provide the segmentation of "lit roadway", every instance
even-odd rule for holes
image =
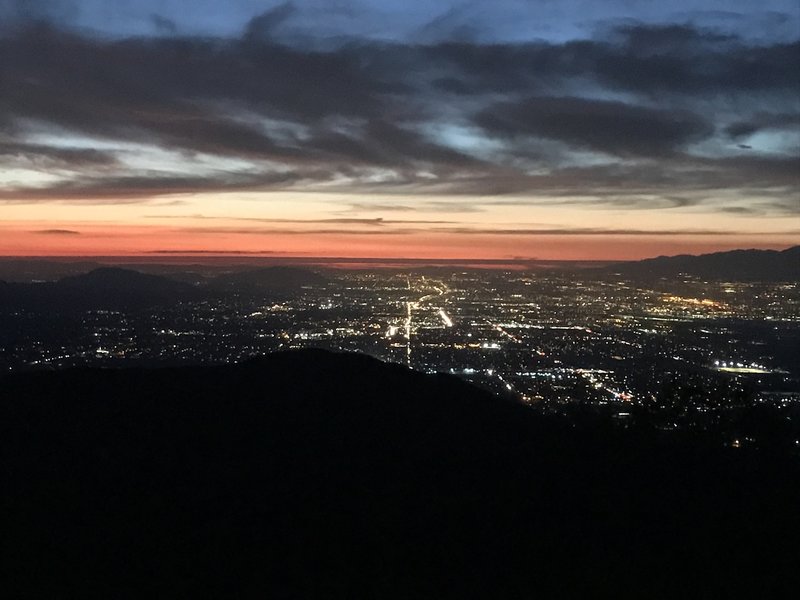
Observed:
[[[521,341],[515,336],[510,333],[498,324],[491,321],[487,319],[484,320],[497,331],[503,335],[515,342]]]
[[[428,283],[423,276],[422,282],[433,288],[434,292],[425,294],[416,301],[406,301],[407,314],[405,321],[406,343],[406,358],[408,367],[412,367],[412,351],[413,315],[412,310],[417,309],[424,303],[428,303],[435,299],[440,298],[451,291],[443,281]],[[530,398],[519,391],[499,373],[495,372],[491,373],[504,385],[507,390],[520,396],[523,401],[529,402]],[[519,338],[510,333],[498,324],[486,319],[487,323],[500,333],[514,342],[520,342]],[[431,307],[439,313],[445,327],[449,328],[454,326],[453,321],[443,308]],[[407,285],[409,290],[413,289],[409,278],[407,278]]]
[[[443,296],[450,291],[447,285],[440,281],[438,281],[428,287],[435,289],[435,293],[427,293],[415,301],[407,301],[406,304],[407,313],[405,321],[405,329],[407,342],[406,349],[407,366],[411,367],[412,343],[412,331],[413,315],[412,310],[420,308],[422,304]],[[439,314],[443,320],[446,327],[452,327],[453,323],[443,309],[439,308]],[[407,278],[407,285],[409,290],[413,290],[410,279],[411,278]],[[424,276],[422,281],[425,282]]]

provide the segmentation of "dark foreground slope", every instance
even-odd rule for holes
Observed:
[[[264,597],[287,598],[597,597],[607,593],[645,598],[704,597],[776,597],[789,590],[798,555],[798,468],[788,460],[690,447],[675,448],[637,440],[637,436],[584,431],[536,417],[531,411],[493,398],[455,379],[425,376],[359,356],[304,351],[231,366],[161,370],[82,370],[9,376],[0,381],[4,529],[2,567],[10,597],[89,598],[221,598]]]

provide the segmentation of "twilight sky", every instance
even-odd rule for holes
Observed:
[[[782,248],[800,242],[800,5],[795,0],[655,1],[641,0],[508,0],[451,2],[423,0],[300,0],[284,3],[244,0],[0,0],[0,255],[230,253],[371,257],[610,259],[751,247]]]

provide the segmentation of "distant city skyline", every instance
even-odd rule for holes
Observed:
[[[91,256],[235,254],[361,258],[619,260],[746,248],[784,249],[800,242],[800,5],[788,0],[691,2],[503,0],[497,2],[341,1],[270,2],[45,0],[0,3],[0,256]]]

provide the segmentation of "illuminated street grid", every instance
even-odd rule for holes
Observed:
[[[559,411],[568,406],[592,407],[624,422],[636,408],[647,407],[659,411],[662,427],[705,426],[723,410],[761,402],[791,407],[800,401],[800,287],[796,284],[723,283],[688,280],[646,284],[584,275],[485,271],[432,271],[425,273],[378,270],[330,273],[330,281],[286,297],[209,300],[126,314],[96,310],[73,317],[20,313],[1,315],[0,366],[5,370],[24,368],[57,368],[76,365],[156,365],[239,361],[273,351],[311,347],[361,352],[427,372],[449,372],[503,395],[546,411]]]

